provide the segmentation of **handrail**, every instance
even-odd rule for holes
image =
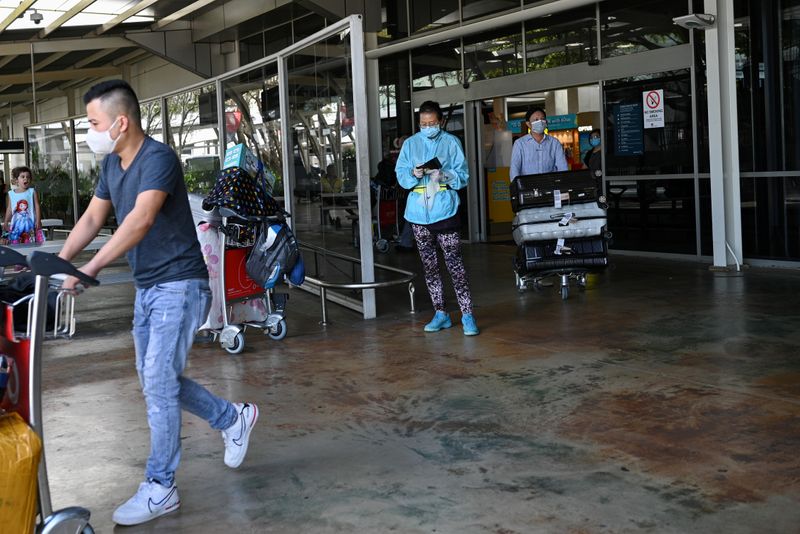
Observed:
[[[374,268],[398,273],[404,276],[397,279],[388,281],[341,283],[330,282],[307,276],[304,280],[318,287],[321,302],[322,326],[327,325],[327,309],[328,289],[348,289],[357,290],[386,288],[407,283],[410,302],[410,313],[415,313],[415,288],[412,280],[416,277],[415,273],[394,267],[375,263]],[[325,249],[321,247],[305,243],[298,243],[301,248],[311,250],[315,257],[315,265],[317,256],[321,251],[326,256],[348,261],[354,265],[361,264],[361,259]],[[338,303],[352,309],[363,311],[343,300]]]

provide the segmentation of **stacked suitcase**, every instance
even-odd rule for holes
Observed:
[[[518,176],[511,183],[511,201],[515,216],[512,223],[512,235],[518,247],[514,263],[519,289],[524,289],[530,281],[536,282],[543,277],[556,274],[561,277],[561,297],[567,299],[570,278],[576,279],[581,286],[585,285],[585,274],[603,269],[608,265],[607,242],[607,205],[589,171],[564,172]]]

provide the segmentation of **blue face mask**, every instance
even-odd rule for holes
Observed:
[[[424,127],[420,128],[420,132],[425,136],[429,138],[435,137],[440,131],[440,125],[436,125],[432,126]]]
[[[601,142],[601,140],[602,139],[594,137],[596,138],[590,138],[589,142],[592,147],[596,147],[600,146]]]

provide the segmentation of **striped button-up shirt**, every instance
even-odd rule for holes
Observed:
[[[568,168],[562,145],[558,140],[551,136],[545,134],[541,142],[537,142],[531,135],[526,135],[518,139],[513,145],[510,171],[509,175],[511,180],[520,175],[539,174],[560,171],[566,171]]]

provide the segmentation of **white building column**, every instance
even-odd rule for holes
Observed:
[[[705,31],[707,78],[710,172],[712,215],[713,263],[714,268],[726,268],[731,264],[742,264],[742,244],[740,182],[738,142],[738,113],[736,103],[733,0],[704,0],[704,12],[716,16],[715,24]]]

